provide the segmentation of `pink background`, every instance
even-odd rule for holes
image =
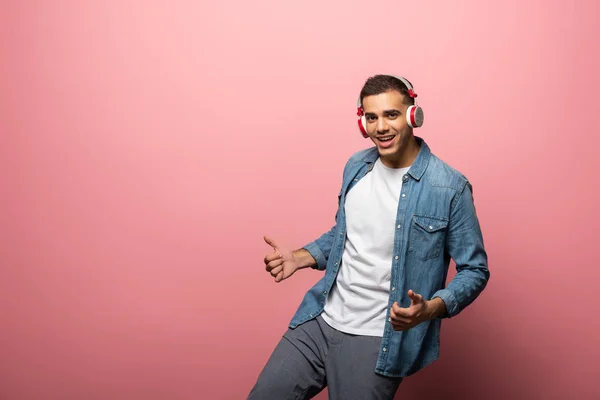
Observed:
[[[598,264],[598,115],[600,31],[596,26],[599,2],[499,1],[422,2],[376,1],[234,1],[62,1],[1,2],[0,13],[0,399],[244,399],[307,289],[323,274],[305,270],[277,286],[263,269],[262,258],[269,248],[262,240],[263,233],[297,248],[331,227],[344,162],[352,153],[369,145],[356,130],[355,101],[364,79],[375,73],[403,74],[414,83],[427,118],[419,132],[436,154],[471,178],[490,260],[491,282],[481,298],[457,318],[443,323],[441,360],[403,383],[398,398],[509,399],[598,398],[599,345]]]

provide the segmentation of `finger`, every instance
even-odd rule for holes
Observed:
[[[277,275],[275,279],[276,282],[281,282],[283,279],[283,270],[281,270]]]
[[[401,308],[397,306],[397,303],[394,303],[394,304],[390,310],[390,312],[389,321],[393,323],[407,323],[411,321],[407,318],[397,313],[397,310]]]
[[[267,263],[266,268],[267,271],[271,271],[272,269],[281,265],[282,263],[283,265],[283,260],[281,259],[277,259],[273,261],[269,261],[271,262]]]
[[[416,293],[412,290],[408,290],[408,295],[411,299],[413,303],[418,303],[423,301],[423,299],[421,295]]]
[[[392,307],[394,308],[395,316],[398,318],[412,318],[414,313],[413,312],[410,308],[401,308],[403,307],[395,306],[397,307]]]
[[[395,331],[404,331],[409,329],[412,327],[408,324],[393,324],[392,326]]]
[[[393,320],[389,323],[394,327],[399,327],[404,328],[411,325],[414,322],[405,320],[406,321],[393,321]]]
[[[409,318],[399,316],[395,315],[395,316],[390,315],[389,321],[393,324],[408,324],[412,322],[413,321]]]
[[[408,323],[394,322],[391,323],[393,329],[397,331],[401,331],[406,329],[409,325]]]
[[[264,241],[276,250],[278,249],[278,246],[273,239],[267,236],[264,236]]]
[[[275,277],[281,273],[283,269],[283,266],[281,265],[274,268],[269,271],[272,276]]]
[[[266,264],[274,260],[281,258],[281,256],[279,253],[275,252],[265,256],[264,261],[265,265]]]
[[[397,315],[395,311],[395,307],[396,303],[394,303],[390,309],[389,318],[387,318],[391,321],[397,318]]]
[[[401,307],[400,306],[397,302],[394,302],[391,308],[391,312],[393,312],[397,315],[400,315],[401,310],[405,309]]]

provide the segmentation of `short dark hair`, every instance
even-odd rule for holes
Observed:
[[[402,94],[404,103],[410,105],[414,105],[414,98],[410,96],[406,85],[398,78],[388,75],[375,75],[367,79],[360,93],[360,103],[362,104],[364,97],[388,92],[394,90]],[[407,80],[411,85],[413,84]]]

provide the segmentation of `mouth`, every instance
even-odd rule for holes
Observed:
[[[389,135],[385,136],[382,136],[375,138],[379,141],[383,143],[391,141],[396,136],[394,135]]]
[[[379,143],[381,147],[390,147],[393,143],[393,141],[396,136],[397,135],[388,135],[384,136],[380,136],[375,138]]]

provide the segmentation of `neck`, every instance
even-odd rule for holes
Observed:
[[[400,152],[393,154],[381,156],[381,160],[384,165],[390,168],[405,168],[411,166],[414,161],[418,155],[420,147],[416,140],[412,134],[410,138]]]

